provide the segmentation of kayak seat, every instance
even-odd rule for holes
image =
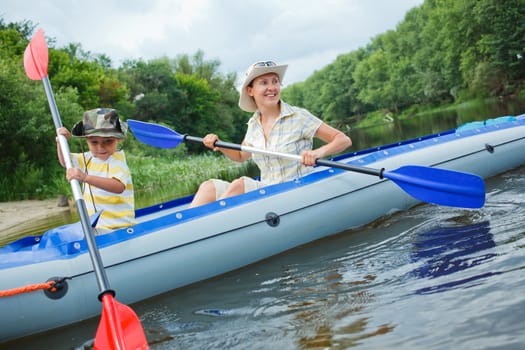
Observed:
[[[517,119],[516,117],[512,116],[503,116],[497,118],[489,119],[482,121],[470,122],[463,125],[457,128],[456,131],[460,132],[461,131],[478,128],[481,127],[492,125],[509,122],[516,121]]]
[[[81,240],[85,237],[83,231],[80,221],[72,224],[66,225],[51,229],[43,234],[38,247],[40,249],[54,247],[59,247],[66,244],[77,241]]]

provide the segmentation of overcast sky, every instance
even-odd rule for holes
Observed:
[[[220,71],[225,73],[237,72],[240,78],[251,63],[261,60],[270,60],[289,64],[283,85],[303,81],[315,71],[334,61],[339,54],[350,52],[367,45],[373,37],[397,26],[404,18],[407,11],[422,4],[424,0],[325,0],[312,2],[305,0],[93,0],[2,0],[0,15],[6,23],[29,20],[44,30],[45,35],[56,39],[58,48],[71,43],[79,43],[86,52],[108,55],[116,68],[126,59],[142,59],[147,60],[164,56],[174,58],[181,54],[193,55],[198,49],[203,51],[205,60],[217,59],[221,62]]]

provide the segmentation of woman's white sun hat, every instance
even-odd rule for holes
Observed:
[[[254,97],[249,96],[246,90],[247,86],[249,86],[254,79],[258,77],[269,73],[273,73],[277,74],[281,83],[282,83],[284,75],[288,66],[289,65],[278,65],[272,61],[260,61],[251,65],[248,69],[246,73],[245,79],[242,85],[240,93],[239,106],[243,110],[249,112],[254,112],[258,109],[253,98]]]

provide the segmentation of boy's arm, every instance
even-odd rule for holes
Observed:
[[[57,149],[57,153],[58,159],[60,163],[63,167],[66,167],[65,161],[62,152],[58,138],[58,136],[56,137]],[[56,131],[58,135],[64,135],[68,141],[70,137],[70,134],[68,130],[64,127],[60,127],[62,128],[58,128]]]
[[[125,189],[125,185],[119,180],[115,178],[109,178],[103,177],[87,174],[81,170],[77,168],[69,168],[66,175],[68,181],[75,179],[79,181],[104,190],[110,192],[118,194],[122,193]]]

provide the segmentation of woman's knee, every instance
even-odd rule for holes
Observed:
[[[240,179],[233,180],[230,184],[228,188],[220,198],[225,198],[237,195],[244,193],[244,181],[241,177]]]
[[[208,180],[200,184],[197,192],[194,197],[192,202],[189,207],[199,206],[216,200],[216,192],[215,186],[213,180]]]
[[[213,180],[207,180],[203,182],[202,182],[199,187],[198,191],[208,191],[212,190],[215,191],[215,186]]]
[[[244,193],[244,187],[245,187],[244,183],[244,179],[240,178],[233,180],[230,186],[230,192],[239,193]]]

